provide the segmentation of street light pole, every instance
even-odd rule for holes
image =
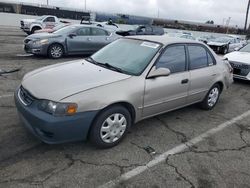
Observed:
[[[246,14],[245,23],[244,31],[246,32],[247,28],[248,16],[249,12],[250,0],[248,2],[247,10]]]

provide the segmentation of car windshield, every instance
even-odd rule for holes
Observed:
[[[35,19],[37,20],[42,20],[47,16],[42,16],[37,18]]]
[[[75,26],[65,26],[67,27],[62,27],[64,28],[59,29],[56,31],[53,32],[56,34],[63,35],[64,34],[68,34],[74,31],[77,27]]]
[[[221,37],[214,39],[211,41],[223,43],[227,43],[231,40],[233,39],[226,37]]]
[[[160,49],[161,45],[158,43],[139,40],[131,39],[119,39],[107,46],[97,52],[93,55],[91,57],[95,62],[103,65],[107,65],[108,64],[110,68],[111,66],[121,70],[125,73],[127,73],[133,75],[140,75],[147,66],[158,51]]]
[[[249,52],[250,54],[250,44],[249,44],[245,46],[238,51],[242,52]]]

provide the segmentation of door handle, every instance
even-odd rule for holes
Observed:
[[[91,41],[91,38],[87,38],[88,41]]]
[[[185,79],[181,81],[181,84],[187,84],[189,81],[189,79]]]

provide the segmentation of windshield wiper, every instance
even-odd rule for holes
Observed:
[[[122,69],[109,64],[110,63],[103,63],[105,64],[101,64],[108,68],[116,71],[122,73],[126,72],[122,70]]]
[[[101,64],[100,63],[95,61],[92,57],[89,57],[84,59],[91,63],[97,64]]]
[[[105,67],[112,70],[122,73],[129,74],[129,73],[125,71],[120,68],[114,66],[108,63],[101,63],[96,61],[91,57],[87,57],[89,58],[84,59],[91,63],[104,67]]]

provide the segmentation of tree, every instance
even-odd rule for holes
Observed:
[[[213,20],[209,20],[204,23],[208,24],[214,24],[214,21]]]

